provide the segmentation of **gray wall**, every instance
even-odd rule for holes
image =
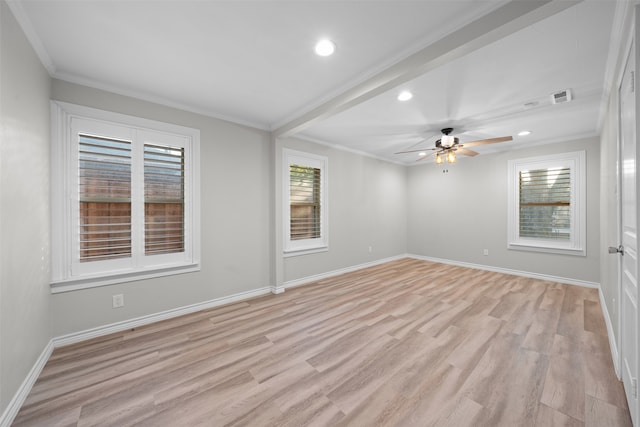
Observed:
[[[270,286],[272,277],[270,228],[272,223],[271,170],[271,144],[269,134],[262,131],[183,111],[58,80],[53,80],[52,99],[195,128],[201,131],[201,214],[202,270],[198,272],[69,292],[54,294],[52,300],[54,336],[80,331],[171,309]],[[124,293],[125,307],[112,310],[111,295]]]
[[[282,193],[281,166],[282,148],[290,148],[328,157],[329,219],[329,252],[289,257],[282,259],[282,282],[287,282],[362,264],[406,253],[406,167],[319,144],[292,138],[278,141],[275,155],[276,171],[276,193]],[[281,197],[277,197],[278,203],[276,217],[281,221]],[[281,229],[281,223],[277,223],[275,228]],[[275,249],[281,255],[282,250]],[[275,235],[282,236],[282,232]]]
[[[599,143],[596,137],[587,139],[560,143],[469,158],[463,158],[453,165],[438,166],[434,164],[410,167],[408,174],[408,252],[412,254],[515,270],[598,283],[599,276]],[[507,160],[586,149],[587,168],[587,257],[507,250]],[[483,249],[489,249],[489,256],[483,256]]]
[[[49,232],[50,228],[49,195],[49,108],[50,78],[27,41],[7,5],[2,1],[0,5],[1,24],[0,41],[0,121],[2,125],[0,139],[0,414],[4,411],[51,338],[49,283]]]

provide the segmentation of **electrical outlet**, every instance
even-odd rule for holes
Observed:
[[[124,306],[124,295],[122,294],[117,294],[112,296],[112,308],[120,308]]]
[[[372,246],[369,246],[368,249],[369,253],[373,252],[372,251]]]
[[[488,256],[489,254],[489,250],[487,249],[483,249],[483,254],[484,256]]]

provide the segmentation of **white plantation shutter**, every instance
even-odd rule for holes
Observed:
[[[291,240],[296,240],[320,237],[321,233],[320,209],[321,175],[321,170],[318,168],[296,165],[290,165],[290,232]]]
[[[184,148],[174,148],[160,145],[144,144],[144,182],[145,204],[145,254],[149,255],[156,254],[180,252],[184,251]]]
[[[287,149],[283,149],[283,198],[284,242],[283,251],[287,257],[328,250],[327,179],[328,159],[323,156]]]
[[[570,167],[562,168],[549,168],[533,170],[519,171],[520,196],[519,228],[521,237],[548,239],[569,240],[571,235],[571,176]]]
[[[200,270],[199,130],[56,101],[52,101],[52,283],[53,291],[72,290]]]
[[[131,256],[131,176],[132,154],[131,141],[125,141],[80,134],[79,139],[79,190],[79,216],[80,262],[111,259]]]
[[[577,151],[550,155],[508,160],[508,249],[543,252],[582,256],[586,256],[586,151]]]

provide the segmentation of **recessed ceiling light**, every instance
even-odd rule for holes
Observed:
[[[531,131],[530,131],[524,130],[526,131],[522,131],[517,134],[519,136],[526,136],[531,134]]]
[[[427,153],[425,152],[420,152],[418,155],[422,157],[427,155]]]
[[[330,40],[326,39],[321,39],[323,40],[318,41],[315,47],[315,51],[317,55],[322,56],[328,56],[332,55],[335,51],[336,47],[335,43]]]
[[[398,100],[401,101],[405,101],[410,100],[413,96],[413,94],[411,92],[407,91],[402,91],[397,97]]]

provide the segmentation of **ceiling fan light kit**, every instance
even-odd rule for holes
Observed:
[[[452,147],[455,143],[455,137],[454,137],[450,135],[443,135],[441,139],[441,145],[446,148],[448,148]]]
[[[459,142],[458,139],[449,134],[453,131],[453,128],[445,128],[441,130],[442,134],[442,137],[436,141],[436,147],[443,147],[447,149],[455,145]]]
[[[439,165],[443,164],[445,160],[449,163],[456,163],[456,151],[465,156],[474,157],[480,153],[462,147],[470,147],[478,145],[485,145],[495,143],[513,141],[513,136],[498,137],[472,141],[460,144],[459,138],[452,136],[453,128],[442,128],[442,137],[435,141],[435,148],[429,149],[434,152],[431,155],[435,154],[435,163]],[[427,149],[422,149],[401,151],[394,154],[417,153],[420,157],[417,161],[430,157],[424,154]]]
[[[446,158],[447,162],[452,164],[455,163],[456,163],[456,158],[455,151],[453,150],[446,152]]]

